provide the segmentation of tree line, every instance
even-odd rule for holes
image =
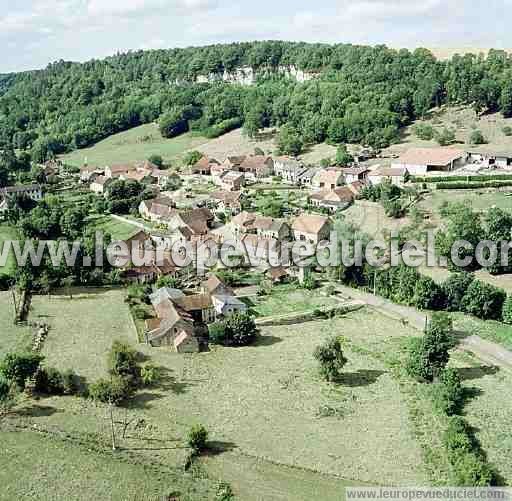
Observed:
[[[501,111],[507,116],[512,115],[512,59],[503,51],[492,50],[486,58],[473,55],[455,56],[450,61],[438,61],[426,48],[413,51],[391,49],[384,46],[369,47],[346,44],[315,44],[268,41],[219,45],[181,49],[131,52],[81,64],[59,61],[42,70],[3,76],[0,80],[0,147],[28,151],[34,162],[41,162],[57,154],[86,146],[120,131],[161,119],[162,131],[171,135],[193,129],[216,135],[242,123],[247,134],[254,135],[261,127],[286,125],[283,153],[298,153],[304,144],[326,141],[334,143],[351,142],[383,147],[397,139],[399,128],[426,114],[432,106],[444,104],[472,104],[477,111]],[[244,86],[221,83],[195,84],[195,78],[200,74],[220,73],[245,66],[253,68],[258,76],[255,86]],[[317,78],[301,83],[283,76],[274,70],[290,66],[317,74]]]

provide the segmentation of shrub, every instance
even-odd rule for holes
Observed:
[[[184,118],[184,114],[183,110],[175,108],[169,112],[165,113],[160,119],[159,124],[160,131],[162,136],[166,138],[171,138],[179,135],[189,130],[188,121]]]
[[[49,395],[64,395],[64,387],[63,378],[61,374],[57,369],[53,368],[40,368],[36,375],[35,387],[36,391]]]
[[[158,382],[160,376],[160,372],[158,368],[152,365],[148,364],[141,368],[141,380],[145,386],[149,386],[153,385]]]
[[[502,129],[503,134],[506,136],[512,136],[512,127],[508,126],[504,126]]]
[[[494,473],[492,469],[478,453],[470,453],[459,456],[454,463],[455,474],[454,483],[459,486],[484,487],[493,485],[494,481]]]
[[[203,156],[204,155],[200,152],[196,150],[187,153],[184,158],[184,161],[183,161],[186,166],[191,166],[198,162]]]
[[[432,389],[433,402],[438,411],[442,412],[448,415],[453,415],[461,408],[464,400],[464,391],[459,374],[455,369],[444,369],[441,373],[438,381],[434,385]]]
[[[112,347],[108,356],[108,365],[110,374],[123,377],[136,378],[140,375],[140,369],[137,362],[137,352],[129,345],[123,342],[117,340],[113,342]]]
[[[226,319],[226,331],[230,344],[234,346],[244,346],[253,342],[256,337],[257,332],[256,325],[253,318],[248,313],[235,313]]]
[[[512,324],[512,296],[507,296],[507,298],[504,303],[502,311],[502,316],[503,322],[507,323],[508,324]]]
[[[223,345],[226,341],[226,325],[222,320],[217,322],[213,323],[208,326],[209,336],[209,341],[214,344]]]
[[[0,367],[0,373],[9,381],[15,384],[23,390],[27,380],[35,375],[39,368],[40,364],[44,358],[41,355],[33,353],[8,353],[5,357]]]
[[[414,133],[419,139],[424,140],[432,140],[434,136],[434,130],[432,126],[428,124],[424,124],[418,123],[420,124],[416,124],[413,128]]]
[[[215,501],[230,501],[235,499],[235,498],[234,494],[230,485],[224,482],[220,482],[217,488],[217,489],[215,497]]]
[[[449,311],[462,311],[462,300],[466,293],[468,288],[474,280],[474,276],[470,273],[464,272],[459,273],[453,273],[443,284],[443,288],[446,301],[446,309]]]
[[[418,309],[433,310],[438,310],[444,308],[445,302],[446,301],[443,289],[434,281],[430,277],[420,276],[415,284],[414,293],[412,300],[413,305]]]
[[[242,123],[240,118],[232,118],[220,122],[206,129],[203,133],[206,138],[212,139],[220,136],[240,127],[241,127]]]
[[[503,305],[506,299],[506,294],[504,290],[482,282],[478,280],[474,280],[468,288],[462,300],[462,306],[464,311],[484,320],[492,319],[499,320],[502,318],[502,313]]]
[[[101,379],[91,385],[89,391],[91,398],[104,403],[111,403],[115,405],[118,405],[132,396],[133,389],[128,379],[118,376],[112,376],[111,380]]]
[[[203,425],[195,425],[189,430],[187,444],[193,449],[195,453],[199,453],[205,450],[207,442],[208,436],[208,432]]]
[[[441,374],[449,359],[449,350],[454,347],[455,343],[452,334],[452,321],[448,316],[440,313],[435,313],[431,321],[423,338],[414,341],[410,349],[409,359],[406,366],[407,373],[412,377],[423,382],[432,382],[434,378]]]
[[[162,168],[164,164],[164,162],[162,156],[157,154],[152,154],[154,155],[149,156],[148,161],[160,168]]]
[[[478,145],[485,144],[486,142],[485,138],[480,130],[474,130],[471,134],[469,140],[471,145]]]
[[[332,382],[339,380],[343,368],[347,362],[347,360],[344,356],[341,343],[339,338],[329,338],[324,344],[317,347],[314,352],[314,357],[319,363],[319,367],[320,373],[325,380]]]

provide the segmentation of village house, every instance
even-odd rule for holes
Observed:
[[[277,240],[287,240],[291,238],[291,229],[287,222],[283,219],[280,219],[262,216],[258,214],[246,211],[244,211],[232,218],[231,224],[236,237],[247,234],[254,234],[261,238],[273,238]]]
[[[230,170],[228,166],[224,164],[217,165],[215,164],[211,166],[210,172],[213,183],[219,186],[220,182],[219,178],[226,172]]]
[[[85,166],[81,168],[80,169],[80,181],[84,183],[90,183],[93,179],[93,178],[104,174],[104,169],[97,167],[89,166]]]
[[[340,186],[344,184],[344,176],[342,170],[333,168],[329,168],[327,169],[322,169],[317,172],[312,181],[312,187],[316,189],[328,189],[333,190]]]
[[[218,316],[228,317],[235,313],[243,313],[247,311],[247,305],[237,298],[233,290],[227,286],[219,279],[217,275],[213,274],[206,281],[202,283],[202,293],[210,295],[213,306]]]
[[[200,160],[199,160],[189,168],[191,174],[207,175],[211,175],[212,166],[220,166],[220,162],[213,158],[210,159],[206,156],[202,156]]]
[[[11,186],[0,188],[0,197],[7,199],[13,198],[19,196],[23,196],[31,199],[35,201],[40,201],[43,197],[43,193],[42,186],[38,184],[32,184],[28,185],[23,185]]]
[[[480,164],[482,168],[489,168],[508,169],[512,168],[512,151],[498,151],[493,148],[490,148],[486,146],[481,147],[475,148],[468,152],[468,162]]]
[[[180,178],[177,174],[167,170],[154,169],[151,175],[157,185],[161,188],[165,188],[170,181],[174,178]]]
[[[466,155],[464,151],[449,147],[442,147],[438,148],[416,148],[410,149],[399,157],[400,158],[392,163],[391,168],[406,169],[412,175],[424,175],[431,171],[451,171],[466,164]]]
[[[275,175],[281,177],[284,182],[290,184],[298,184],[301,175],[305,173],[308,169],[299,161],[290,157],[284,157],[280,156],[282,157],[277,157],[274,161],[274,171]]]
[[[210,204],[211,205],[215,214],[222,213],[232,216],[240,213],[241,209],[241,198],[242,194],[241,191],[217,191],[210,194],[211,199]]]
[[[179,306],[176,301],[184,297],[183,292],[176,289],[166,288],[162,288],[150,296],[150,300],[157,316],[157,318],[147,320],[145,336],[148,344],[155,347],[161,347],[165,346],[172,347],[179,353],[189,353],[198,352],[200,348],[196,333],[193,317]]]
[[[251,155],[244,158],[244,159],[240,164],[238,168],[242,172],[247,176],[256,179],[264,178],[273,175],[274,171],[274,163],[273,159],[269,156],[261,155]]]
[[[214,215],[208,208],[199,208],[178,212],[172,215],[166,222],[169,230],[174,231],[179,230],[187,240],[207,235],[209,233],[209,229],[213,227],[214,221]]]
[[[309,167],[297,176],[297,184],[301,185],[302,186],[311,187],[313,182],[313,180],[316,175],[320,169],[318,168]]]
[[[345,183],[348,184],[359,181],[366,181],[369,172],[370,172],[368,168],[364,166],[358,166],[354,167],[343,168],[342,171],[344,178]]]
[[[401,186],[404,184],[407,173],[408,175],[408,170],[405,168],[391,168],[377,167],[376,169],[368,173],[368,181],[373,185],[379,184],[386,180],[397,186]]]
[[[113,179],[101,175],[94,178],[93,179],[88,188],[94,193],[100,195],[106,195],[106,191],[108,187],[112,180]]]
[[[165,196],[161,196],[154,199],[146,200],[142,201],[139,206],[139,214],[144,218],[153,222],[164,222],[177,213],[175,201],[170,198]]]
[[[243,155],[241,156],[228,156],[224,162],[223,163],[224,167],[228,170],[235,171],[239,171],[241,165],[247,156]]]
[[[325,189],[315,193],[310,196],[310,204],[316,207],[325,208],[333,213],[339,210],[343,210],[349,207],[353,202],[355,198],[355,195],[351,189],[347,186],[343,186],[333,190],[329,189]]]
[[[316,244],[324,240],[329,240],[331,228],[331,225],[328,217],[319,215],[303,214],[293,220],[292,225],[293,237],[298,241],[305,241]]]
[[[131,165],[122,164],[118,164],[110,166],[106,166],[104,170],[104,176],[109,179],[113,179],[118,178],[124,174],[124,175],[135,170],[135,166]]]
[[[247,259],[247,264],[251,266],[264,266],[265,268],[269,266],[276,266],[281,263],[282,249],[281,247],[282,243],[274,238],[266,238],[253,234],[245,234],[242,235],[238,245],[239,249]]]
[[[243,173],[234,171],[225,171],[218,179],[218,183],[223,190],[230,191],[240,191],[243,186],[245,186],[245,177]]]

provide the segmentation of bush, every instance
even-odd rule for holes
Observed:
[[[478,145],[485,144],[486,142],[485,138],[480,130],[474,130],[471,134],[469,140],[471,145]]]
[[[504,303],[502,311],[502,316],[503,322],[507,323],[508,324],[512,324],[512,296],[507,296],[507,298]]]
[[[133,388],[131,385],[129,380],[120,376],[112,376],[111,380],[101,379],[90,385],[89,394],[95,400],[105,403],[110,403],[117,405],[130,398],[133,392]]]
[[[506,136],[512,136],[512,127],[508,126],[504,126],[502,129],[503,134]]]
[[[444,369],[441,373],[439,379],[434,385],[432,389],[433,402],[437,410],[448,415],[456,414],[461,408],[464,400],[464,391],[459,374],[455,369]]]
[[[434,130],[432,126],[428,124],[423,124],[419,123],[414,126],[413,129],[414,134],[420,139],[423,140],[432,140],[434,137]]]
[[[444,369],[449,359],[449,350],[455,346],[455,342],[452,335],[452,321],[447,315],[435,312],[423,338],[414,341],[410,349],[409,359],[406,366],[406,370],[409,375],[419,381],[424,382],[432,382]]]
[[[248,313],[235,313],[226,319],[226,328],[227,336],[231,345],[236,346],[245,346],[253,342],[257,334],[256,326],[253,318]]]
[[[443,284],[443,288],[446,301],[446,307],[447,311],[462,311],[462,300],[466,293],[468,288],[474,280],[474,276],[471,273],[464,272],[460,273],[453,273]]]
[[[206,129],[203,133],[206,138],[212,139],[220,136],[240,127],[241,127],[242,123],[241,118],[234,118],[225,120]]]
[[[159,381],[160,377],[160,372],[158,368],[152,365],[148,364],[141,368],[141,378],[142,382],[145,386],[149,386],[153,385]]]
[[[33,377],[37,372],[44,357],[38,354],[27,352],[29,353],[10,353],[6,355],[0,367],[0,372],[8,381],[13,383],[23,390],[28,379]]]
[[[164,162],[162,156],[157,154],[152,154],[154,155],[149,156],[148,161],[153,164],[160,168],[162,168],[164,164]]]
[[[325,380],[332,382],[339,380],[343,368],[347,362],[347,360],[344,356],[341,343],[339,338],[331,338],[324,343],[324,344],[317,347],[314,352],[314,357],[319,363],[319,367],[320,373]]]
[[[35,388],[37,392],[43,393],[49,395],[64,395],[64,387],[63,378],[61,374],[57,369],[53,368],[40,368],[36,375],[36,381]]]
[[[159,124],[160,131],[162,136],[166,138],[171,138],[179,135],[189,130],[188,121],[184,118],[184,114],[183,110],[175,108],[169,112],[165,113],[160,119]]]
[[[209,336],[209,341],[214,344],[224,345],[226,341],[226,325],[222,320],[217,322],[213,323],[208,326]]]
[[[195,164],[203,157],[202,153],[196,150],[186,153],[186,154],[184,158],[184,165],[189,166],[191,166]]]
[[[113,342],[112,347],[108,356],[108,364],[110,375],[132,378],[137,378],[140,374],[140,369],[137,362],[137,352],[129,345],[123,342],[117,340]]]
[[[491,319],[498,320],[502,319],[502,311],[504,303],[506,299],[506,294],[504,290],[482,282],[478,280],[474,280],[469,286],[462,300],[463,311],[485,320]]]
[[[207,442],[208,436],[208,432],[204,426],[200,425],[195,425],[189,430],[187,444],[193,449],[195,453],[199,453],[205,450]]]

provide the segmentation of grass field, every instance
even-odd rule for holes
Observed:
[[[160,469],[139,465],[116,457],[109,453],[99,454],[86,447],[81,447],[71,443],[33,432],[24,431],[15,433],[2,431],[0,435],[0,481],[2,485],[0,500],[26,499],[75,501],[87,499],[119,501],[136,500],[158,501],[171,494],[179,495],[179,499],[185,501],[212,499],[214,494],[207,480],[192,479],[189,475],[173,473]]]
[[[209,141],[192,133],[188,133],[175,138],[169,139],[162,138],[156,124],[146,124],[111,136],[88,148],[77,150],[60,158],[63,162],[80,167],[84,165],[84,160],[87,159],[87,164],[100,166],[146,160],[150,156],[154,154],[161,155],[165,161],[170,163],[189,149],[194,149]]]
[[[50,330],[43,351],[49,365],[61,369],[73,368],[78,374],[92,381],[107,374],[106,355],[114,339],[123,339],[133,344],[137,342],[136,332],[129,312],[128,305],[124,303],[125,292],[123,290],[91,289],[84,290],[76,289],[73,293],[73,300],[67,295],[33,296],[30,320],[35,321],[43,321],[49,324]]]
[[[312,311],[317,308],[329,306],[338,304],[336,300],[328,297],[320,296],[317,292],[298,289],[296,285],[280,285],[274,287],[270,295],[247,298],[245,300],[254,315],[260,317],[266,317],[291,313]]]
[[[102,215],[100,216],[91,216],[88,220],[89,223],[95,230],[110,234],[114,240],[125,240],[140,230],[140,228],[136,226],[116,219],[109,215]]]
[[[17,240],[19,238],[17,230],[11,226],[4,224],[0,224],[0,252],[2,251],[3,247],[5,241],[13,240]],[[14,273],[16,266],[13,253],[10,250],[5,266],[0,266],[0,274],[5,274],[10,276]]]
[[[8,352],[18,351],[22,351],[28,348],[31,343],[31,329],[28,327],[19,327],[14,324],[14,308],[12,298],[10,292],[0,292],[0,358]]]

